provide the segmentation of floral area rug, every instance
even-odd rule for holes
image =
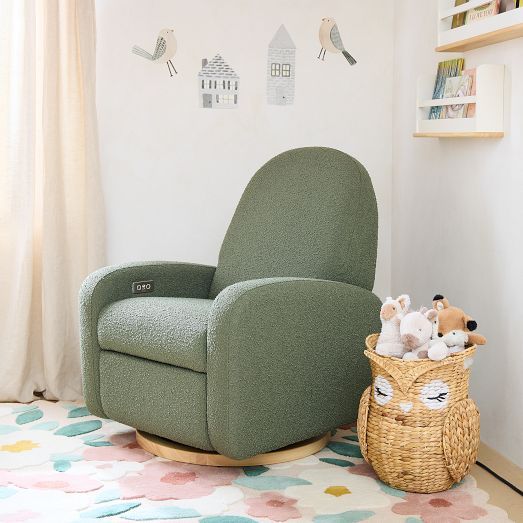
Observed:
[[[328,446],[318,454],[297,461],[265,467],[217,468],[176,463],[155,457],[137,446],[133,429],[119,423],[91,416],[83,405],[65,402],[37,401],[29,405],[0,403],[0,522],[93,522],[101,520],[119,522],[147,521],[215,523],[249,523],[259,521],[334,523],[370,522],[449,523],[478,520],[488,522],[509,521],[505,511],[487,503],[488,494],[477,488],[473,477],[467,477],[461,484],[446,492],[430,495],[410,494],[390,488],[377,479],[371,469],[362,459],[354,427],[345,426],[338,429]]]

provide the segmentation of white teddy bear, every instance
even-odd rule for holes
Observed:
[[[432,331],[431,338],[429,342],[428,357],[432,360],[439,361],[447,357],[450,353],[446,345],[442,339],[438,336],[439,328],[439,315],[437,314],[431,318],[432,326]]]
[[[461,330],[454,330],[447,333],[438,339],[443,342],[444,342],[448,349],[449,354],[455,353],[464,350],[465,346],[468,341],[468,335],[465,331]]]
[[[387,297],[380,310],[380,317],[382,324],[381,332],[376,345],[376,353],[383,356],[389,356],[402,358],[405,351],[400,335],[400,323],[404,316],[408,313],[410,305],[410,297],[407,295],[400,295],[396,300],[391,297]]]

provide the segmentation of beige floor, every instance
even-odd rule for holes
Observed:
[[[472,474],[476,481],[479,488],[489,493],[489,503],[502,508],[508,513],[510,519],[517,523],[523,523],[523,497],[497,479],[492,475],[475,464],[472,470]]]

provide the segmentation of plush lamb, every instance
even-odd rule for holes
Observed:
[[[410,297],[407,295],[400,295],[396,300],[391,297],[387,297],[381,308],[380,315],[382,326],[381,332],[376,345],[376,353],[383,356],[389,356],[401,358],[406,351],[400,337],[400,323],[403,317],[408,313],[410,305]]]
[[[413,360],[429,358],[433,360],[440,360],[444,358],[448,355],[448,348],[443,342],[437,341],[431,344],[431,339],[433,331],[433,322],[437,315],[437,311],[433,309],[427,310],[423,308],[419,311],[406,314],[401,321],[400,327],[401,340],[407,352],[403,356],[403,360]]]

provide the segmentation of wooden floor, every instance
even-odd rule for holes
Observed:
[[[523,523],[523,497],[500,481],[488,472],[477,465],[474,465],[471,474],[476,480],[478,487],[485,491],[489,494],[489,503],[502,508],[507,512],[510,519],[517,523]]]

